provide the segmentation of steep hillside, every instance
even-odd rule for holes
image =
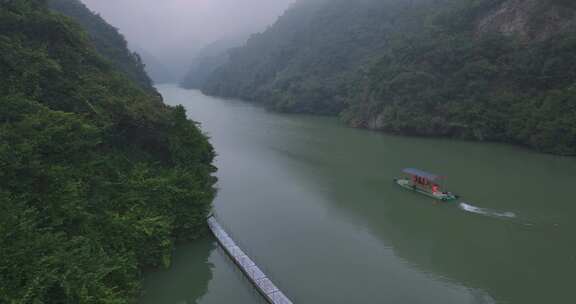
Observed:
[[[377,2],[362,0],[356,4],[352,1],[340,1],[339,6],[326,5],[332,1],[320,0],[298,1],[270,28],[263,33],[251,36],[245,47],[234,50],[228,63],[217,70],[204,87],[206,93],[228,97],[235,97],[262,102],[279,110],[295,112],[328,113],[338,113],[343,107],[343,99],[331,98],[343,89],[343,84],[351,80],[351,73],[355,66],[367,59],[366,52],[371,52],[380,47],[381,41],[372,35],[378,35],[380,28],[378,20],[381,16],[369,11],[379,6]]]
[[[214,71],[229,61],[229,52],[234,48],[239,47],[245,43],[247,37],[233,37],[226,39],[221,39],[209,44],[198,52],[191,64],[189,70],[180,84],[183,88],[192,89],[199,89],[203,87]]]
[[[109,24],[101,17],[90,10],[79,0],[47,0],[50,7],[55,10],[74,19],[77,22],[88,32],[90,39],[98,52],[113,64],[117,68],[126,74],[132,80],[148,91],[154,91],[152,81],[146,73],[144,64],[140,56],[136,53],[130,51],[124,37],[119,33],[117,29]]]
[[[204,88],[205,93],[252,100],[282,111],[340,115],[344,121],[353,126],[411,135],[447,136],[479,140],[511,142],[558,154],[576,154],[576,55],[576,6],[572,1],[558,0],[416,0],[412,1],[392,0],[319,0],[298,2],[267,31],[252,37],[246,46],[233,52],[230,61],[214,73]]]
[[[576,31],[576,18],[574,18],[574,10],[576,7],[576,2],[568,0],[509,0],[505,1],[494,1],[496,4],[475,20],[476,33],[500,33],[504,35],[511,36],[522,42],[544,41],[560,33],[566,33]]]
[[[0,3],[0,111],[0,210],[0,303],[134,303],[140,288],[141,269],[169,265],[174,241],[195,238],[205,231],[205,220],[215,193],[212,161],[214,153],[206,138],[192,122],[187,120],[184,109],[165,106],[156,95],[147,93],[97,53],[85,32],[68,18],[49,11],[42,0],[9,0]]]

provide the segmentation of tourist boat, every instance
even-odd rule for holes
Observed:
[[[407,168],[402,170],[403,173],[407,175],[407,177],[394,179],[395,183],[402,187],[442,201],[449,201],[457,199],[458,196],[444,189],[445,177],[420,170],[412,168]]]

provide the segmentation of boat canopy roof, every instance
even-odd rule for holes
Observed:
[[[407,174],[416,176],[424,178],[430,181],[438,180],[439,179],[443,179],[444,177],[442,176],[426,172],[418,169],[412,168],[406,168],[401,171]]]

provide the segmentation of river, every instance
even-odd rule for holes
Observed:
[[[169,105],[182,104],[210,137],[218,154],[219,193],[214,208],[222,224],[295,303],[440,303],[444,304],[517,303],[573,303],[576,276],[576,160],[537,153],[508,145],[394,136],[346,127],[333,118],[273,113],[249,103],[204,96],[201,92],[166,85],[158,87]],[[210,237],[191,244],[178,247],[172,268],[147,274],[142,304],[183,304],[264,303]],[[414,167],[448,176],[450,190],[463,196],[457,203],[439,203],[400,188],[391,182],[404,167]]]

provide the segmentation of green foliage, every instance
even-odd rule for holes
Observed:
[[[184,109],[166,107],[156,95],[146,93],[102,58],[91,45],[85,33],[70,19],[49,11],[40,3],[24,0],[13,0],[0,4],[0,73],[3,77],[0,87],[0,209],[0,299],[1,303],[132,303],[139,294],[141,270],[147,267],[160,267],[169,265],[174,243],[179,240],[195,239],[205,231],[205,222],[215,193],[212,161],[214,154],[211,146],[193,122],[187,120]]]
[[[206,93],[228,97],[236,97],[259,102],[281,111],[340,115],[344,121],[353,126],[411,135],[442,136],[510,142],[557,154],[576,154],[574,134],[576,119],[574,86],[576,77],[576,35],[570,26],[576,18],[576,7],[563,0],[538,1],[529,12],[519,10],[518,14],[526,14],[528,37],[539,38],[528,41],[496,31],[483,31],[478,28],[479,21],[511,1],[505,0],[425,0],[403,1],[398,0],[324,1],[299,1],[268,30],[251,38],[245,47],[234,50],[229,62],[214,73],[203,89]],[[558,16],[554,18],[541,18],[537,16]]]
[[[139,85],[145,90],[154,93],[155,91],[151,80],[145,71],[145,66],[141,58],[137,53],[129,51],[126,40],[118,31],[118,30],[109,24],[101,17],[95,14],[82,3],[78,0],[47,0],[49,6],[54,10],[72,18],[82,26],[87,32],[91,41],[99,53],[112,63],[116,68],[126,74],[132,80]]]

